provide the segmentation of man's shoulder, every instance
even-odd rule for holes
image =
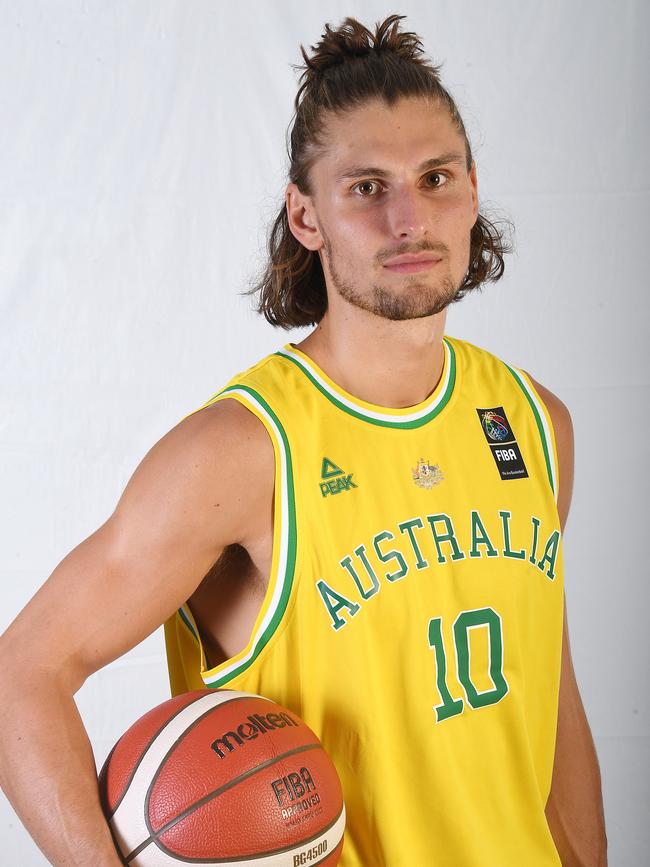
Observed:
[[[162,439],[174,465],[187,469],[191,465],[195,467],[196,482],[200,485],[199,476],[208,481],[218,478],[232,490],[264,492],[274,482],[275,446],[268,422],[268,405],[276,407],[287,377],[278,369],[286,366],[286,361],[277,350],[261,357],[251,365],[237,372],[203,403],[186,414]]]
[[[294,366],[287,359],[286,346],[277,349],[265,355],[248,367],[239,371],[231,376],[222,386],[202,403],[188,412],[185,418],[205,409],[226,397],[240,399],[245,403],[247,398],[260,402],[264,405],[269,401],[274,402],[279,395],[283,395],[287,384],[288,374]]]
[[[168,528],[168,533],[187,532],[188,520],[195,532],[223,544],[244,543],[255,515],[268,509],[268,503],[273,494],[275,457],[273,445],[260,420],[234,399],[225,398],[181,420],[155,443],[137,467],[115,511],[121,525],[136,525],[144,513]]]
[[[557,433],[559,431],[565,434],[571,431],[571,416],[568,408],[558,395],[542,384],[529,373],[527,371],[523,371],[529,379],[545,404],[550,414]]]
[[[485,363],[494,363],[511,368],[515,366],[507,359],[506,355],[473,342],[465,338],[445,334],[445,340],[450,344],[456,355],[460,355],[466,360],[471,360],[475,362],[482,361]]]
[[[502,355],[464,339],[445,335],[464,364],[471,363],[481,372],[481,377],[490,376],[497,370],[510,371],[503,376],[513,376],[523,390],[539,400],[547,409],[559,445],[565,453],[573,448],[573,430],[571,416],[569,409],[556,393],[533,377],[528,371],[507,359]]]
[[[570,419],[569,410],[559,397],[547,387],[543,385],[526,370],[501,353],[494,351],[461,338],[444,335],[455,351],[456,355],[461,354],[476,361],[481,360],[494,363],[515,374],[519,375],[523,374],[527,380],[524,384],[532,385],[538,395],[547,406],[551,415],[557,417],[559,424],[566,424],[567,419]]]
[[[227,461],[249,461],[265,463],[269,457],[273,457],[273,448],[268,434],[260,418],[235,397],[224,396],[219,399],[200,408],[184,418],[173,428],[178,449],[190,448],[199,452],[207,452],[220,462]]]

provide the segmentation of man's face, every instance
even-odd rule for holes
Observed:
[[[331,305],[333,290],[350,303],[388,319],[399,320],[430,316],[446,308],[464,280],[469,265],[470,233],[478,213],[475,164],[467,174],[464,139],[455,127],[446,108],[418,98],[401,99],[391,109],[382,101],[373,101],[328,119],[325,134],[327,152],[312,166],[312,215],[318,231],[312,249],[319,250]],[[389,260],[399,255],[428,253],[438,262],[413,266],[390,266]]]

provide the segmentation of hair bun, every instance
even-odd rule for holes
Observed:
[[[314,53],[309,57],[301,44],[300,48],[305,64],[304,72],[301,77],[310,80],[330,68],[338,65],[351,58],[367,55],[373,53],[392,52],[401,58],[410,62],[423,63],[419,56],[423,53],[422,42],[414,32],[399,32],[399,21],[407,16],[394,14],[388,17],[381,24],[377,21],[375,34],[359,21],[351,17],[346,17],[340,26],[333,30],[328,22],[321,40],[314,46],[310,46]]]

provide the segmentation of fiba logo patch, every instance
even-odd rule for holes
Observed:
[[[528,473],[519,447],[503,406],[489,408],[477,408],[480,423],[502,480],[522,478],[528,477]]]
[[[480,411],[481,422],[489,442],[503,442],[512,436],[507,420],[504,413],[500,414],[493,409]]]

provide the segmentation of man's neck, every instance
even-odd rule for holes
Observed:
[[[439,314],[417,320],[395,321],[383,320],[373,316],[369,328],[359,328],[355,317],[336,323],[330,322],[327,312],[316,328],[303,341],[294,345],[308,356],[339,386],[357,398],[376,405],[393,408],[404,408],[420,404],[436,389],[443,370],[444,354],[442,341],[446,318],[446,310]]]

